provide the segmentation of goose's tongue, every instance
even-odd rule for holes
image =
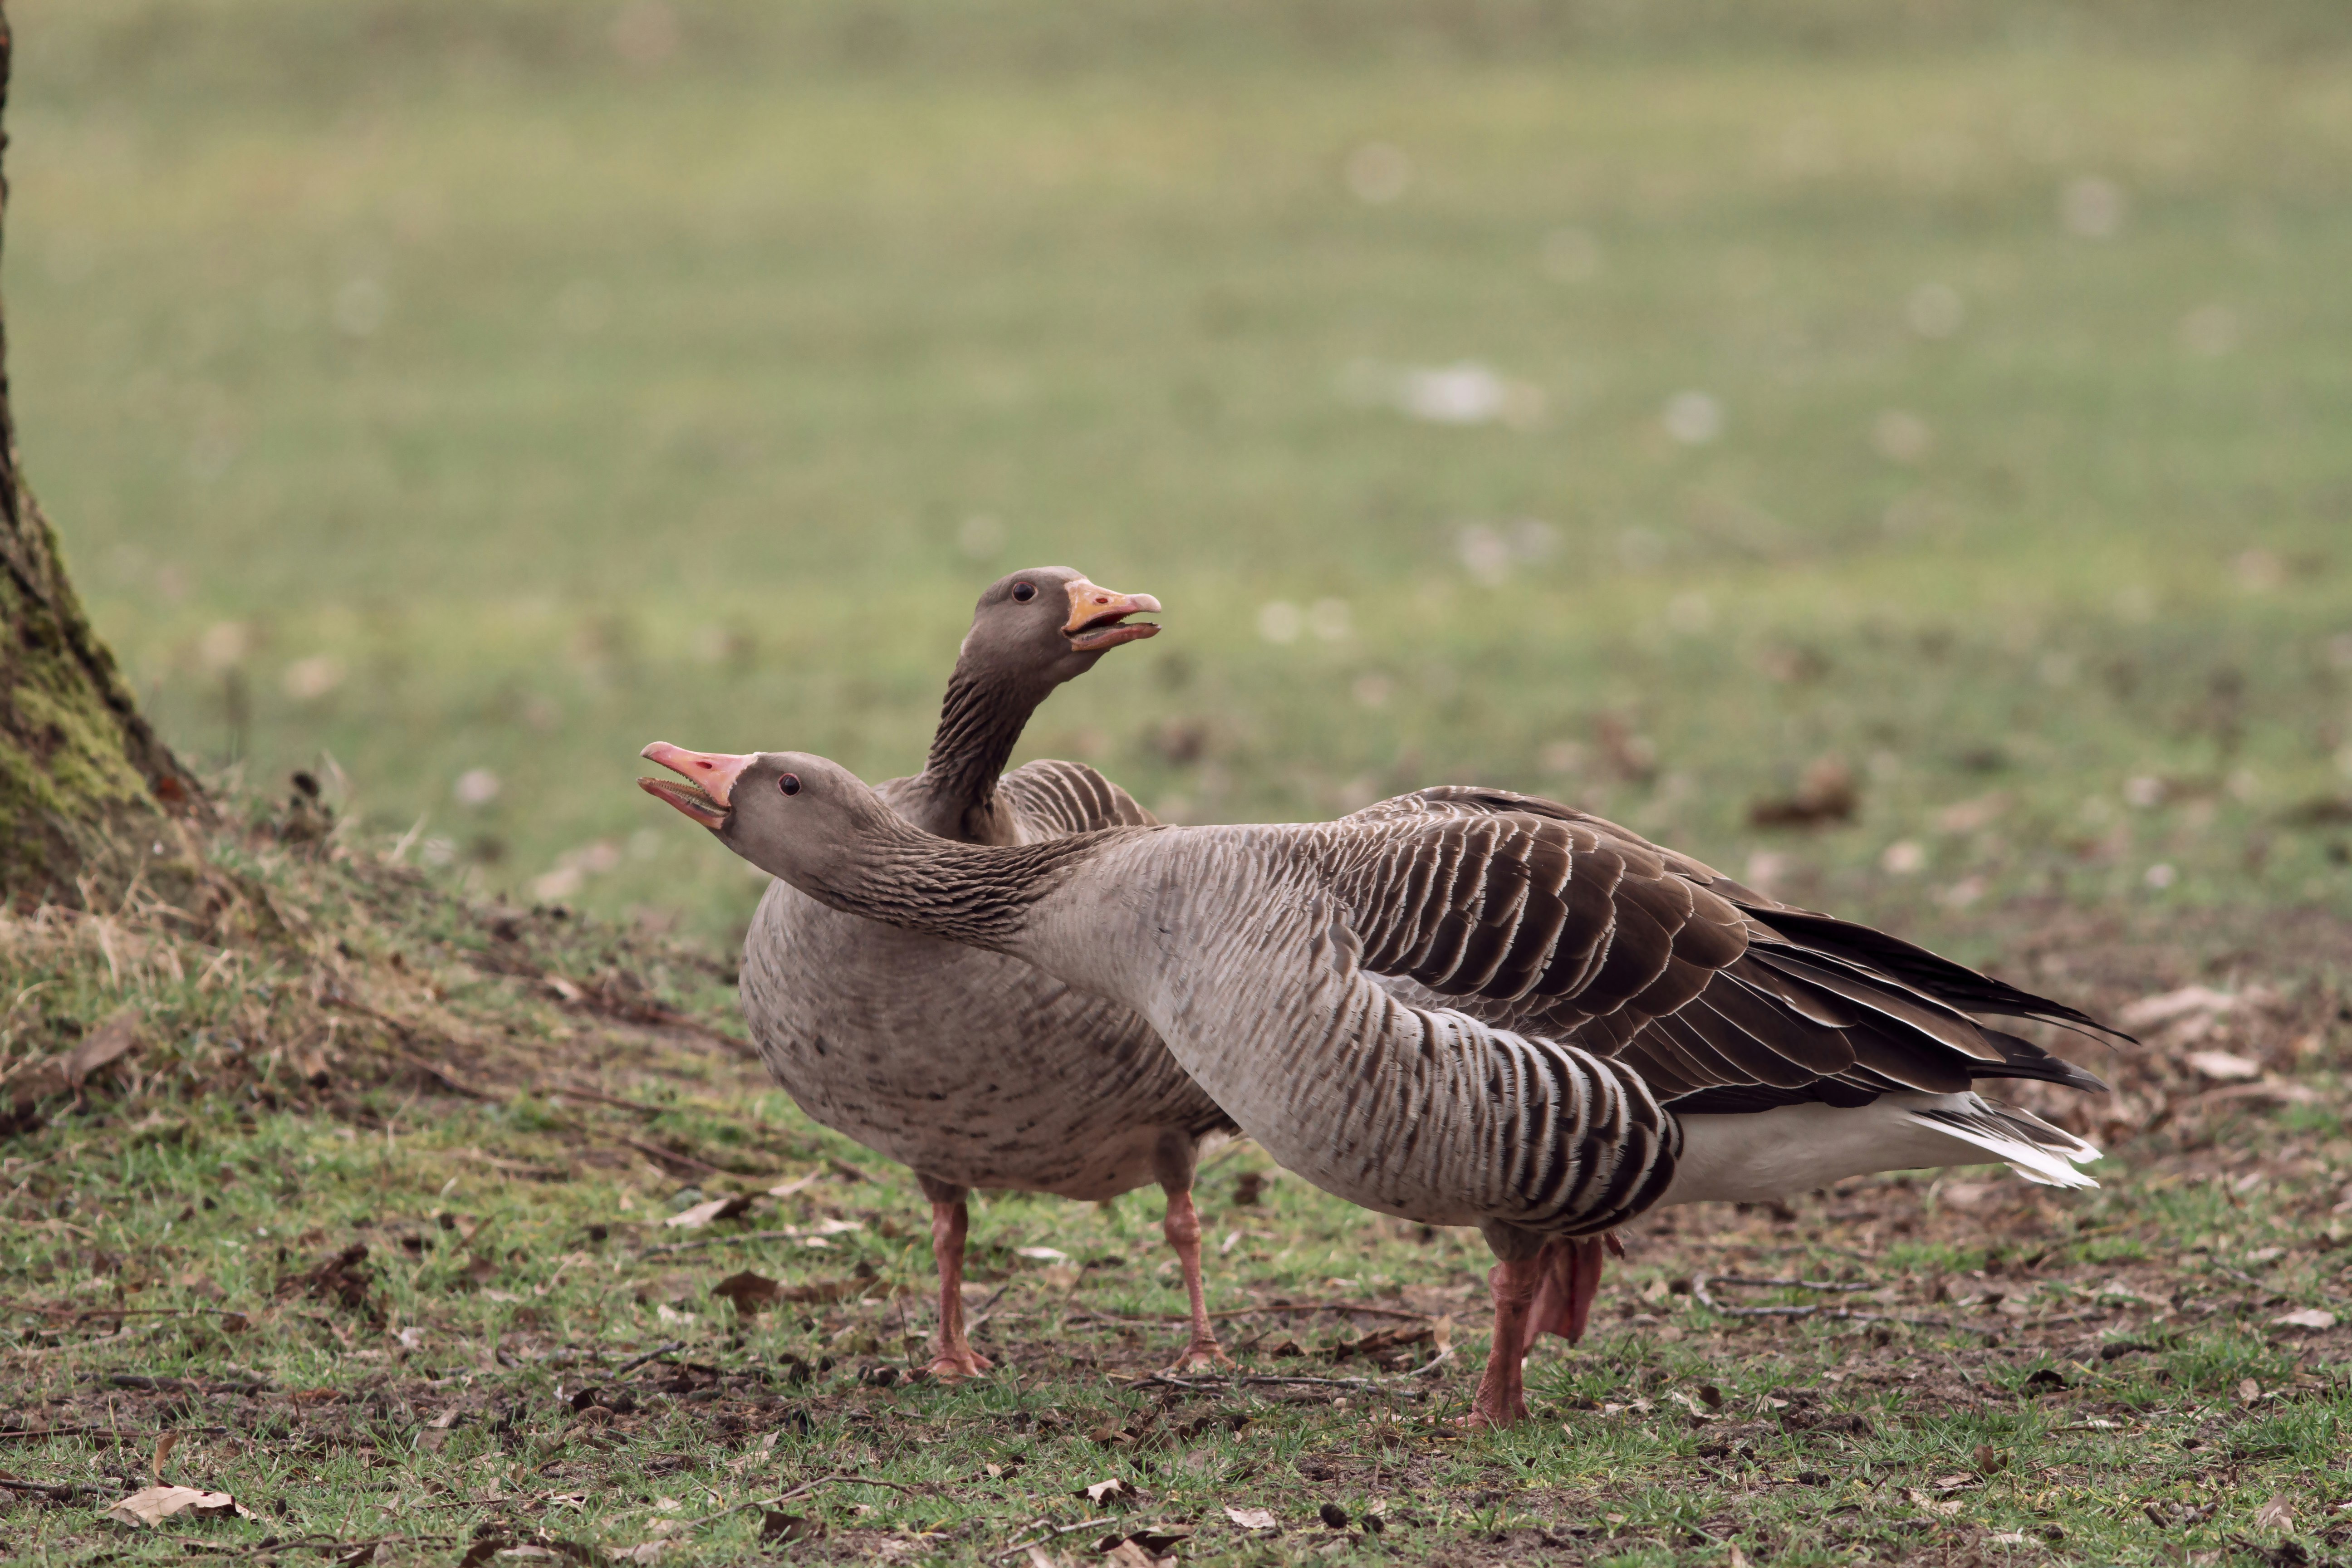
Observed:
[[[682,775],[686,783],[641,777],[639,786],[707,828],[722,828],[729,817],[732,787],[742,773],[756,760],[755,754],[730,755],[695,752],[667,742],[656,742],[645,748],[640,755]]]

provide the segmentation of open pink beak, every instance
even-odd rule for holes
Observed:
[[[727,823],[734,781],[757,759],[754,754],[733,755],[694,752],[667,742],[656,742],[643,749],[641,756],[684,776],[685,784],[657,778],[640,778],[639,786],[707,828],[719,829]]]
[[[1063,630],[1074,652],[1096,653],[1121,644],[1155,636],[1160,628],[1154,623],[1127,623],[1124,618],[1131,615],[1161,613],[1158,599],[1149,595],[1128,595],[1098,586],[1081,577],[1066,585],[1071,612]]]

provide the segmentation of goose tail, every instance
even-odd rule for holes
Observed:
[[[2089,1142],[2023,1110],[1971,1095],[1937,1098],[1962,1102],[1907,1107],[1904,1114],[1908,1121],[1976,1146],[2003,1163],[2029,1183],[2062,1188],[2096,1188],[2096,1181],[2074,1167],[2097,1161],[2102,1152]]]
[[[1858,1107],[1798,1104],[1743,1114],[1677,1114],[1685,1142],[1663,1204],[1780,1199],[1862,1174],[2000,1161],[2032,1183],[2056,1187],[2093,1187],[2098,1184],[2075,1167],[2101,1158],[2096,1147],[2025,1110],[1966,1092],[1886,1092]]]

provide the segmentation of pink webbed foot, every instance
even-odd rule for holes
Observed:
[[[1486,1403],[1475,1402],[1472,1411],[1460,1416],[1451,1418],[1448,1424],[1465,1431],[1503,1430],[1528,1419],[1528,1409],[1522,1399],[1509,1404],[1498,1404],[1491,1407]]]
[[[1232,1366],[1234,1362],[1212,1335],[1206,1339],[1195,1337],[1172,1363],[1162,1370],[1171,1375],[1210,1372]]]
[[[943,1347],[929,1364],[927,1370],[931,1376],[945,1381],[955,1381],[977,1377],[993,1369],[993,1362],[966,1345],[951,1348]]]

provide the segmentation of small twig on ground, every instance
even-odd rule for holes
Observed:
[[[77,1309],[35,1304],[11,1304],[10,1310],[57,1319],[68,1319],[78,1321],[99,1320],[119,1320],[133,1317],[172,1317],[193,1316],[245,1317],[246,1313],[226,1309]]]
[[[646,1105],[594,1090],[571,1086],[551,1086],[547,1091],[553,1095],[580,1100],[636,1112],[649,1118],[655,1118],[664,1113],[666,1108]]]
[[[618,1378],[662,1356],[684,1348],[685,1342],[671,1342],[659,1346],[620,1365],[611,1375],[614,1378]]]
[[[1692,1295],[1702,1306],[1721,1315],[1734,1317],[1799,1319],[1817,1317],[1828,1321],[1884,1321],[1903,1323],[1906,1325],[1948,1328],[1960,1327],[1945,1319],[1871,1312],[1819,1304],[1790,1306],[1730,1307],[1718,1304],[1708,1291],[1709,1278],[1703,1273],[1693,1277]]]
[[[1430,1313],[1369,1304],[1344,1302],[1280,1302],[1272,1305],[1216,1310],[1206,1315],[1213,1320],[1226,1320],[1258,1315],[1308,1315],[1324,1312],[1354,1313],[1387,1317],[1414,1321],[1430,1321],[1433,1315]],[[1192,1321],[1186,1314],[1120,1314],[1092,1308],[1081,1309],[1082,1315],[1110,1321],[1183,1324]]]
[[[643,1248],[639,1256],[646,1257],[677,1253],[726,1243],[794,1238],[800,1233],[794,1229],[769,1229],[713,1236],[683,1242],[653,1246]]]
[[[633,1149],[653,1160],[657,1165],[666,1163],[684,1166],[702,1174],[724,1176],[736,1173],[694,1157],[648,1142],[620,1134],[597,1134],[592,1130],[573,1124],[565,1124],[590,1136],[604,1136]]]
[[[795,1500],[829,1484],[846,1483],[874,1486],[907,1492],[917,1489],[912,1485],[887,1481],[852,1473],[834,1473],[798,1485],[780,1494],[761,1499],[751,1500],[687,1521],[688,1527],[696,1527],[751,1508],[767,1508]]]
[[[1711,1284],[1754,1288],[1800,1289],[1829,1292],[1848,1292],[1868,1290],[1879,1288],[1874,1281],[1819,1281],[1792,1279],[1744,1277],[1728,1275],[1707,1276]]]
[[[331,1537],[308,1537],[271,1542],[255,1547],[216,1546],[191,1542],[183,1542],[183,1551],[230,1554],[266,1554],[287,1551],[304,1550],[329,1552],[351,1552],[394,1544],[455,1543],[459,1538],[454,1535],[435,1534],[380,1538],[342,1542]]]
[[[1416,1378],[1425,1375],[1450,1360],[1454,1352],[1454,1347],[1448,1346],[1428,1362],[1398,1376],[1405,1378]]]
[[[1423,1374],[1453,1354],[1450,1349],[1420,1368],[1386,1378],[1334,1378],[1303,1375],[1266,1374],[1213,1374],[1189,1379],[1164,1373],[1154,1373],[1137,1379],[1136,1385],[1163,1385],[1192,1390],[1235,1386],[1271,1385],[1300,1385],[1370,1389],[1391,1386]]]
[[[1027,1551],[1029,1547],[1081,1531],[1114,1523],[1114,1520],[1108,1517],[1083,1521],[1074,1524],[1049,1528],[1047,1534],[1016,1543],[997,1552],[994,1557],[1000,1561]]]
[[[966,1324],[967,1334],[985,1322],[992,1313],[997,1304],[1016,1281],[1009,1279],[997,1289]]]
[[[38,1494],[56,1500],[69,1501],[86,1492],[95,1492],[97,1489],[70,1483],[54,1484],[31,1481],[0,1474],[0,1489]]]
[[[135,1429],[89,1426],[74,1426],[35,1429],[0,1429],[0,1440],[27,1440],[76,1436],[97,1436],[142,1440],[163,1435],[161,1431],[152,1432]],[[180,1436],[204,1435],[207,1436],[226,1435],[231,1429],[225,1426],[210,1426],[174,1428]]]
[[[270,1386],[267,1380],[251,1380],[241,1383],[219,1382],[207,1383],[198,1380],[115,1373],[104,1380],[114,1387],[156,1392],[177,1392],[193,1389],[208,1394],[246,1394],[261,1392]]]

